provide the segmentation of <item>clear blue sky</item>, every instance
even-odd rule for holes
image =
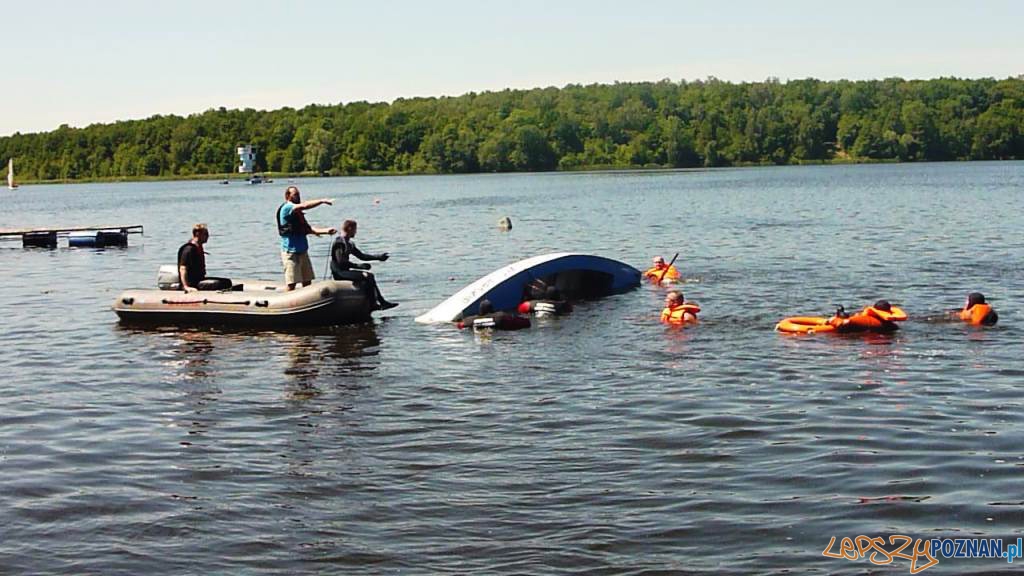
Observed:
[[[59,1],[0,0],[0,54],[3,58],[0,104],[0,134],[50,130],[64,123],[76,126],[169,113],[188,114],[219,106],[269,109],[358,100],[389,101],[399,97],[461,94],[465,92],[582,83],[716,77],[734,81],[815,77],[823,79],[970,77],[1004,77],[1024,74],[1024,3],[1009,1],[738,1],[698,2],[649,0],[613,1],[350,1],[93,0]]]

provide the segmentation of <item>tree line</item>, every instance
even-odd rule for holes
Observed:
[[[384,173],[456,173],[563,170],[610,167],[686,167],[845,161],[884,161],[1024,159],[1024,76],[1002,80],[941,78],[929,80],[822,81],[811,79],[780,82],[731,83],[718,80],[600,84],[475,93],[454,97],[399,99],[389,104],[360,102],[268,111],[215,109],[185,117],[169,115],[76,128],[63,125],[50,132],[0,137],[0,160],[14,156],[20,180],[70,180],[91,178],[175,177],[234,172],[237,161],[235,146],[248,143],[256,146],[256,170],[264,172],[333,174]]]

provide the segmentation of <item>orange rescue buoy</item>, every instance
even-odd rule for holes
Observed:
[[[898,329],[896,322],[908,320],[908,315],[900,308],[890,305],[885,301],[880,301],[875,305],[866,307],[861,311],[849,316],[844,315],[841,308],[832,318],[816,317],[792,317],[783,319],[774,327],[777,331],[785,333],[808,334],[832,332],[841,333],[871,332],[880,333],[892,332]]]
[[[775,325],[775,330],[783,333],[800,334],[809,334],[829,332],[834,332],[837,327],[831,324],[829,319],[822,317],[800,317],[785,318]]]

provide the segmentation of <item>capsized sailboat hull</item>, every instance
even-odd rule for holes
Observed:
[[[416,318],[419,323],[436,323],[456,321],[466,314],[475,314],[481,300],[488,299],[496,310],[514,310],[536,284],[555,286],[566,297],[572,299],[590,299],[626,291],[640,286],[640,271],[622,262],[603,257],[576,253],[552,253],[525,259],[500,268],[467,286],[428,312]]]

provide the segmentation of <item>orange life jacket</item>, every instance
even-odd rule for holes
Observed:
[[[662,278],[662,274],[664,273],[664,280],[677,280],[680,278],[680,274],[674,265],[668,266],[666,272],[666,268],[655,266],[650,268],[644,273],[644,277],[649,280],[657,282]]]
[[[672,307],[667,307],[663,309],[661,316],[661,322],[669,324],[682,324],[697,321],[697,315],[700,311],[699,306],[693,303],[686,303]]]
[[[900,308],[892,305],[888,311],[878,309],[873,306],[866,306],[860,314],[870,315],[884,322],[891,322],[904,321],[908,319],[908,315]]]
[[[967,307],[960,312],[959,317],[962,320],[973,326],[988,325],[992,325],[997,322],[998,316],[989,304],[974,304],[973,306]]]
[[[898,327],[895,322],[907,320],[908,316],[902,309],[894,306],[888,311],[878,309],[873,306],[867,306],[861,311],[847,318],[834,317],[829,320],[829,324],[835,326],[838,332],[853,332],[864,331],[885,332],[896,331]]]

